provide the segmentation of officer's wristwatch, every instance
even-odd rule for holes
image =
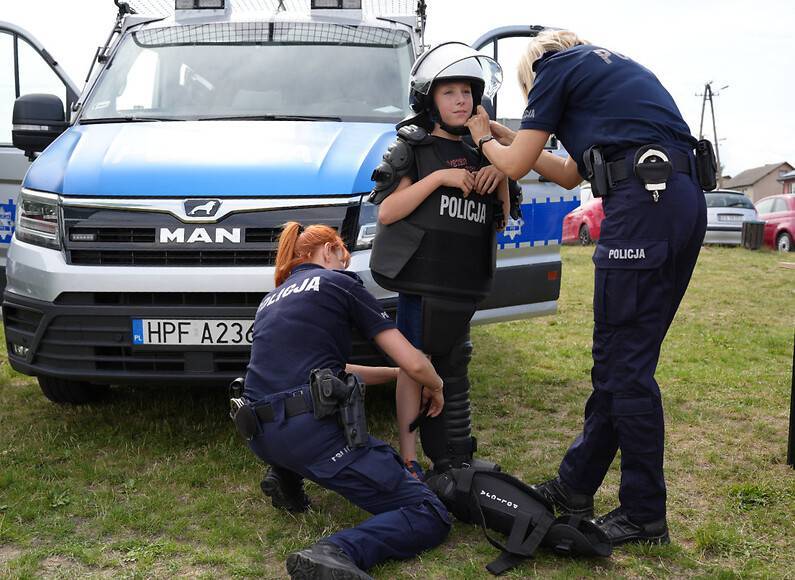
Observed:
[[[493,135],[489,134],[480,138],[478,142],[478,148],[482,153],[482,148],[485,143],[494,139]]]

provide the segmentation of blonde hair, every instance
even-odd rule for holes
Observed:
[[[285,224],[279,239],[277,254],[275,261],[275,285],[278,286],[287,279],[294,268],[298,265],[309,261],[312,253],[315,249],[329,242],[333,248],[342,248],[342,261],[346,262],[350,259],[350,255],[343,241],[335,229],[325,225],[311,225],[304,228],[300,223],[292,221]]]
[[[586,40],[579,38],[576,33],[566,30],[544,30],[531,40],[520,59],[517,72],[519,85],[525,99],[533,85],[536,74],[532,67],[538,59],[547,52],[554,51],[562,51],[579,45],[590,44]]]

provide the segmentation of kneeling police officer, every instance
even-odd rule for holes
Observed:
[[[304,550],[288,555],[287,568],[291,578],[370,578],[364,571],[387,558],[409,558],[444,541],[452,522],[445,507],[429,488],[411,476],[393,448],[367,434],[363,403],[364,387],[359,380],[381,382],[395,375],[384,376],[384,369],[349,366],[359,377],[344,372],[351,352],[351,324],[375,343],[407,373],[425,386],[430,415],[437,415],[443,406],[442,381],[425,357],[408,342],[355,274],[345,271],[350,256],[335,229],[317,224],[304,229],[295,221],[286,225],[280,238],[276,264],[276,288],[263,299],[254,321],[252,349],[242,397],[232,399],[234,422],[254,453],[274,468],[272,482],[284,497],[303,500],[302,478],[309,479],[345,497],[374,516],[358,526],[335,533]],[[305,508],[304,500],[292,507]]]

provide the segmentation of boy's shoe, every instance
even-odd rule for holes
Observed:
[[[416,479],[420,481],[425,481],[425,474],[423,469],[421,465],[415,460],[405,460],[404,463],[406,468],[412,476]]]
[[[290,554],[287,558],[286,564],[287,570],[292,580],[372,580],[374,579],[359,568],[355,564],[341,548],[326,540],[321,540],[309,548]]]
[[[574,492],[557,477],[541,484],[531,486],[532,489],[540,494],[552,504],[561,515],[570,515],[579,516],[586,519],[593,518],[594,514],[593,499],[593,495],[579,494]]]
[[[304,493],[303,478],[291,472],[269,466],[260,485],[264,494],[271,498],[274,507],[296,513],[301,513],[309,510],[310,502],[308,496]]]
[[[632,521],[620,507],[594,520],[595,524],[604,531],[614,546],[630,543],[665,544],[670,543],[669,533],[666,518],[664,517],[656,521],[645,523],[636,523]]]

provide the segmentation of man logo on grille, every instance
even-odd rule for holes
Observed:
[[[202,215],[208,217],[214,216],[217,212],[221,204],[220,200],[215,199],[213,200],[200,199],[198,200],[185,200],[184,205],[187,216],[197,216]]]

